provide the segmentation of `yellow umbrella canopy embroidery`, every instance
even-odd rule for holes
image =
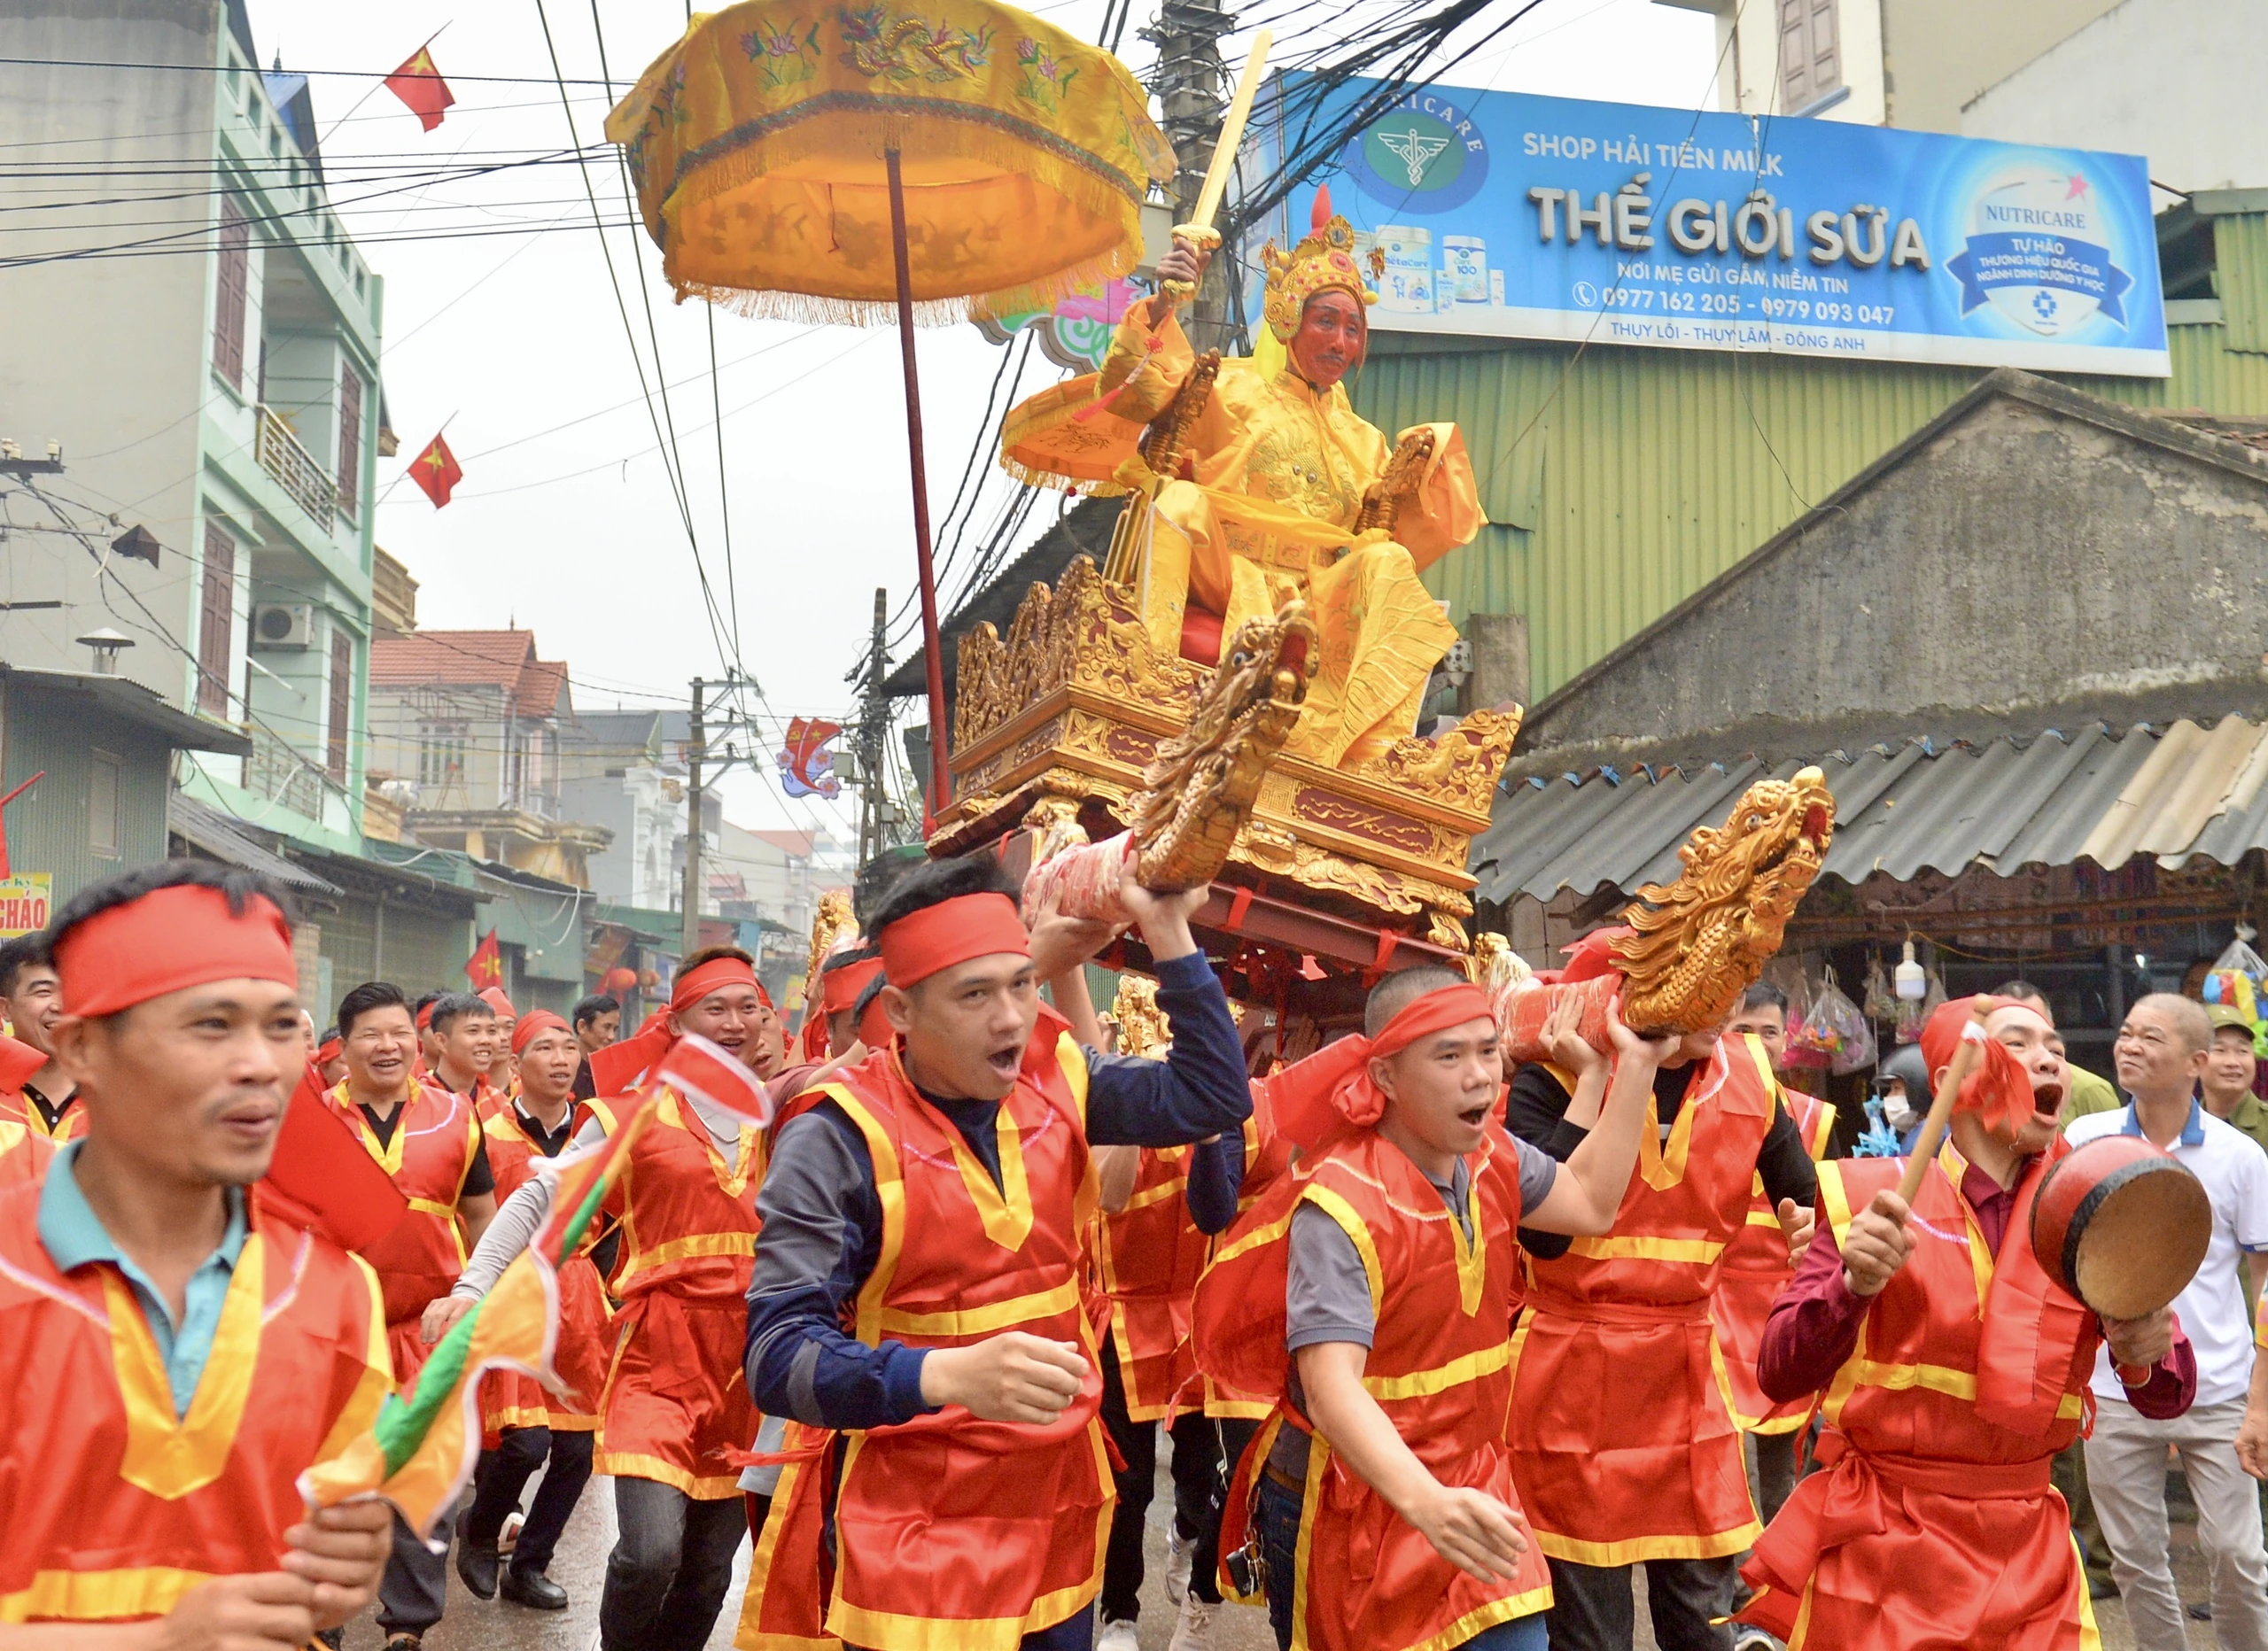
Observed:
[[[1148,181],[1170,179],[1176,159],[1147,113],[1144,91],[1117,58],[1016,9],[983,0],[936,0],[917,9],[754,2],[695,17],[682,39],[656,61],[607,119],[606,136],[625,149],[645,224],[664,253],[664,271],[680,299],[694,295],[745,314],[874,324],[889,319],[897,298],[884,151],[901,151],[913,300],[924,322],[960,320],[973,309],[1046,308],[1077,286],[1125,273],[1141,252],[1139,208]]]

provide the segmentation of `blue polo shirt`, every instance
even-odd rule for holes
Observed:
[[[38,1237],[58,1268],[68,1274],[96,1264],[112,1265],[127,1280],[144,1314],[168,1378],[178,1419],[185,1415],[214,1345],[226,1294],[248,1233],[242,1190],[228,1188],[229,1220],[220,1244],[199,1266],[187,1283],[183,1319],[176,1326],[162,1295],[144,1272],[118,1248],[76,1184],[74,1165],[82,1142],[74,1141],[59,1150],[44,1179],[37,1217]]]

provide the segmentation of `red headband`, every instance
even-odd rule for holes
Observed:
[[[416,1012],[415,1023],[420,1032],[430,1030],[433,1011],[438,1005],[439,999],[425,1004]]]
[[[734,956],[712,957],[691,969],[680,972],[675,980],[668,1009],[680,1014],[691,1008],[711,994],[731,985],[743,985],[755,988],[762,1001],[769,1007],[771,1001],[749,963]]]
[[[320,1044],[314,1058],[315,1064],[319,1067],[340,1058],[343,1052],[342,1040],[334,1036]]]
[[[509,998],[500,987],[488,987],[478,994],[480,1000],[490,1005],[498,1017],[509,1019],[516,1018],[518,1012]]]
[[[65,1008],[74,1016],[107,1016],[168,993],[222,980],[251,978],[297,988],[299,980],[288,926],[277,906],[263,896],[252,895],[242,916],[232,914],[223,891],[199,885],[175,885],[101,912],[68,930],[55,944],[54,960]]]
[[[515,1026],[511,1040],[511,1051],[517,1057],[521,1055],[536,1035],[548,1031],[567,1032],[571,1035],[571,1029],[566,1021],[552,1012],[539,1009],[519,1018]]]
[[[1399,1010],[1374,1040],[1357,1036],[1340,1039],[1265,1081],[1280,1135],[1310,1151],[1350,1125],[1362,1128],[1375,1124],[1383,1113],[1386,1097],[1369,1075],[1370,1060],[1397,1054],[1427,1035],[1494,1015],[1490,995],[1478,985],[1462,981],[1423,995]]]
[[[825,973],[821,978],[821,1012],[828,1017],[855,1009],[859,996],[868,983],[883,971],[883,961],[876,957],[845,965]]]
[[[909,988],[941,971],[973,958],[1000,954],[1029,955],[1029,939],[1013,901],[1003,893],[982,893],[949,899],[915,911],[889,924],[878,936],[886,975],[892,987]]]
[[[1980,1026],[1976,1033],[1982,1043],[1982,1058],[1963,1084],[1954,1102],[1954,1111],[1978,1112],[1987,1125],[2013,1134],[2032,1117],[2036,1106],[2030,1075],[2010,1050],[1998,1039],[1984,1034]],[[1930,1014],[1919,1041],[1934,1087],[1937,1074],[1949,1066],[1971,1022],[1973,998],[1949,1000]],[[2016,999],[1985,997],[1992,1012],[2008,1007],[2031,1008]]]

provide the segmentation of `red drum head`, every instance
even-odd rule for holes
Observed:
[[[2108,1319],[2140,1318],[2169,1305],[2193,1278],[2209,1247],[2212,1217],[2209,1198],[2194,1174],[2141,1136],[2111,1136],[2081,1144],[2049,1168],[2034,1199],[2030,1235],[2036,1257],[2051,1281]]]

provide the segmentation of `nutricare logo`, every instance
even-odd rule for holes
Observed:
[[[2097,313],[2124,327],[2123,298],[2133,277],[2113,263],[2097,190],[2085,174],[2025,167],[1998,174],[1987,183],[1970,206],[1964,247],[1944,266],[1961,285],[1961,312],[1966,315],[1986,304],[2032,332],[2049,338],[2070,335]]]
[[[1363,194],[1393,208],[1420,213],[1438,213],[1463,205],[1477,194],[1488,173],[1487,143],[1467,109],[1445,91],[1427,90],[1413,93],[1349,142],[1341,159]]]

